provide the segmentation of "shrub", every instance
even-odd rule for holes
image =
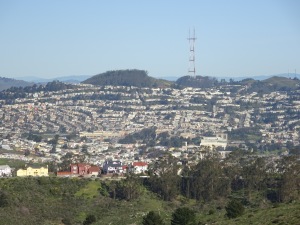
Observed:
[[[96,217],[93,215],[88,215],[83,223],[83,225],[89,225],[95,222],[96,222]]]
[[[195,211],[190,209],[186,207],[182,207],[177,209],[173,212],[171,221],[171,225],[196,225],[196,216]]]
[[[151,211],[144,217],[143,218],[142,224],[145,225],[163,225],[165,224],[163,220],[158,213],[154,212],[155,211]]]
[[[228,202],[227,206],[225,207],[226,211],[226,216],[229,218],[236,218],[240,216],[244,213],[244,207],[240,201],[234,200],[230,200],[232,201]]]

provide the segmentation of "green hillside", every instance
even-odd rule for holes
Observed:
[[[82,82],[82,83],[86,84],[101,85],[126,86],[145,87],[166,87],[170,86],[172,82],[166,81],[167,80],[156,79],[148,76],[146,71],[142,70],[132,69],[134,70],[120,70],[108,71],[104,73],[96,75]]]
[[[150,211],[158,212],[166,225],[170,225],[172,214],[178,207],[187,207],[195,211],[197,224],[240,225],[255,224],[259,225],[264,224],[299,224],[300,218],[299,212],[300,208],[300,202],[296,201],[285,203],[271,203],[264,200],[260,195],[252,196],[253,200],[246,205],[244,214],[234,219],[227,218],[225,207],[227,200],[223,199],[209,202],[200,202],[179,196],[175,199],[171,201],[164,201],[156,195],[145,188],[141,188],[137,197],[131,200],[121,200],[118,198],[115,199],[108,194],[115,191],[121,181],[107,181],[72,178],[41,177],[37,178],[28,177],[30,178],[13,178],[0,180],[0,224],[31,225],[51,225],[89,224],[98,225],[108,224],[115,225],[137,225],[141,224],[143,217]],[[94,216],[96,220],[92,223],[87,223],[86,219],[90,215]]]

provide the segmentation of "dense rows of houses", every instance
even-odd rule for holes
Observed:
[[[167,152],[180,160],[185,160],[194,163],[203,157],[203,148],[222,148],[245,145],[245,141],[228,140],[224,134],[240,128],[259,127],[260,136],[259,141],[253,140],[255,146],[272,143],[281,143],[284,147],[290,142],[295,145],[299,144],[299,133],[300,91],[278,91],[260,95],[255,92],[243,96],[239,91],[230,92],[231,89],[241,89],[245,87],[226,84],[224,87],[204,89],[198,88],[185,88],[181,89],[167,88],[145,88],[108,86],[100,87],[80,84],[74,89],[53,92],[29,94],[25,99],[17,99],[11,104],[5,104],[5,100],[0,100],[0,148],[4,150],[0,152],[0,158],[4,158],[21,160],[27,163],[31,162],[46,164],[54,160],[57,164],[62,162],[66,154],[71,154],[74,162],[84,162],[84,164],[70,165],[68,171],[59,171],[57,176],[96,176],[97,171],[103,174],[122,174],[128,171],[138,173],[146,171],[148,163],[153,163],[158,158],[140,150],[145,147],[142,143],[122,144],[117,141],[129,134],[135,133],[147,128],[156,127],[156,136],[166,132],[172,137],[195,138],[202,140],[200,144],[187,144],[179,147],[167,146],[161,146],[156,142],[151,151]],[[53,151],[54,145],[50,143],[51,138],[46,135],[39,141],[25,138],[22,134],[29,131],[35,134],[43,134],[47,133],[60,135]],[[46,171],[42,172],[35,168],[18,172],[24,176],[47,175]],[[118,99],[104,99],[105,94],[118,97]],[[229,151],[219,151],[222,157],[226,157]],[[266,120],[268,114],[275,117],[271,120]],[[3,168],[3,176],[10,174]],[[75,137],[68,139],[67,136],[74,133]],[[98,170],[90,165],[99,165]],[[92,98],[96,95],[102,98]],[[84,160],[74,160],[79,157]],[[208,138],[207,133],[211,134]]]

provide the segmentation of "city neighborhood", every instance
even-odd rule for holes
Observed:
[[[217,151],[222,157],[226,157],[232,150],[238,148],[250,151],[266,152],[279,149],[280,154],[288,154],[288,147],[299,145],[299,124],[300,103],[299,90],[293,91],[277,91],[264,94],[255,92],[245,95],[240,93],[246,88],[240,85],[226,83],[226,85],[216,88],[193,88],[187,87],[182,89],[168,88],[143,88],[119,86],[96,86],[85,84],[77,84],[76,88],[50,92],[43,91],[29,94],[24,98],[18,98],[8,105],[6,100],[0,100],[0,147],[4,150],[0,153],[0,158],[21,160],[27,163],[42,163],[46,165],[51,162],[62,163],[67,155],[71,157],[69,170],[57,168],[57,176],[69,176],[82,175],[96,176],[101,173],[105,174],[133,172],[140,173],[147,171],[147,165],[159,160],[159,152],[165,152],[178,159],[178,164],[184,161],[195,163],[205,155],[207,151]],[[130,141],[130,135],[145,131],[153,129],[155,133],[151,144],[138,140]],[[47,176],[46,168],[41,172],[28,167],[27,170],[16,172],[17,176]],[[175,140],[173,144],[164,144],[157,139],[165,136],[169,138],[179,137],[181,141]],[[9,174],[8,170],[3,164],[2,175]]]

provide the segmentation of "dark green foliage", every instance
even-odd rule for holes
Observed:
[[[231,219],[231,218],[235,218],[241,216],[244,212],[245,209],[243,205],[240,201],[234,199],[230,201],[229,201],[226,207],[225,206],[226,212],[226,216]]]
[[[150,190],[156,193],[163,199],[167,201],[169,201],[175,199],[176,197],[180,192],[180,187],[179,189],[180,181],[180,177],[177,173],[178,169],[177,160],[173,157],[171,155],[167,155],[165,160],[159,161],[156,162],[150,169],[150,177],[147,181],[146,187],[147,186],[148,186]]]
[[[9,194],[6,192],[2,190],[0,190],[0,207],[5,207],[9,206],[10,202],[9,198]]]
[[[183,181],[184,182],[182,186],[183,190],[182,190],[185,195],[198,200],[205,201],[210,201],[217,198],[222,197],[226,197],[230,192],[230,180],[226,176],[222,168],[218,158],[214,156],[215,157],[208,157],[202,160],[194,167],[190,171]]]
[[[44,89],[44,91],[60,91],[68,89],[70,89],[74,88],[74,85],[70,84],[68,84],[55,80],[56,81],[48,82],[46,85]]]
[[[83,223],[83,225],[89,225],[95,222],[96,222],[96,218],[95,215],[88,215]]]
[[[171,83],[170,82],[159,80],[148,76],[146,71],[142,70],[132,69],[134,70],[120,70],[110,71],[97,75],[94,76],[82,82],[82,83],[86,84],[101,85],[126,86],[145,87],[155,87],[168,85]]]
[[[231,140],[241,140],[245,141],[249,140],[253,140],[253,136],[261,137],[262,134],[261,133],[259,129],[259,127],[246,127],[248,128],[243,128],[235,129],[229,132],[228,134],[228,138]]]
[[[119,139],[119,143],[126,144],[132,143],[136,143],[138,141],[142,141],[143,143],[147,143],[155,139],[156,137],[156,127],[149,127],[151,128],[146,128],[141,130],[141,131],[131,134],[127,135],[127,136],[120,140]]]
[[[143,219],[142,224],[145,225],[163,225],[165,224],[163,220],[157,212],[151,211],[147,214],[147,215],[143,217]]]
[[[157,127],[152,127],[148,128],[145,128],[140,131],[126,136],[122,139],[119,140],[119,143],[126,144],[133,144],[139,142],[141,142],[149,146],[153,147],[157,143],[162,146],[175,147],[182,147],[184,143],[184,142],[188,141],[188,140],[182,137],[174,136],[171,137],[168,133],[169,132],[164,132],[157,135],[156,132]]]
[[[120,199],[129,200],[137,199],[139,196],[141,192],[141,186],[140,182],[138,178],[132,175],[131,176],[127,176],[127,179],[120,181],[116,183],[116,197]]]
[[[193,77],[189,76],[184,76],[180,78],[175,83],[180,86],[185,86],[199,88],[208,88],[216,86],[218,83],[218,82],[215,78],[204,76],[206,77],[200,76]]]
[[[279,190],[279,194],[281,202],[289,202],[293,201],[298,200],[300,199],[300,166],[299,157],[297,156],[287,156],[282,159],[280,163],[281,163],[279,168],[281,172],[283,172],[281,179]]]
[[[195,211],[190,209],[186,207],[182,207],[175,210],[173,214],[172,213],[171,225],[196,225],[196,215]]]
[[[41,142],[42,138],[42,136],[41,135],[37,135],[30,133],[29,133],[27,138],[28,140],[32,140],[36,142]]]

